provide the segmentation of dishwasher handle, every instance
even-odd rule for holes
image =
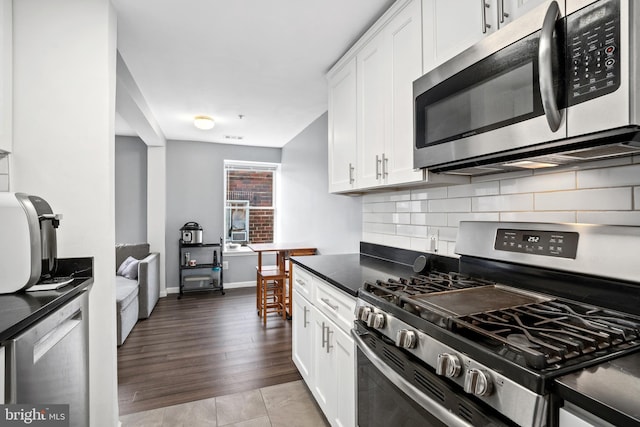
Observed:
[[[82,310],[77,310],[77,311],[54,327],[54,328],[34,344],[33,353],[33,363],[36,363],[58,343],[74,329],[80,325],[82,320]]]

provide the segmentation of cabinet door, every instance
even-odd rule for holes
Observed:
[[[357,123],[357,110],[356,59],[354,58],[341,69],[329,78],[328,122],[329,156],[328,162],[329,168],[329,192],[338,192],[353,189],[355,182]]]
[[[421,5],[420,0],[413,0],[390,22],[386,30],[390,48],[391,84],[391,93],[390,116],[391,136],[385,147],[383,170],[385,177],[385,184],[396,184],[420,181],[424,175],[421,170],[415,171],[413,167],[413,81],[422,75],[422,38]]]
[[[313,354],[312,347],[314,343],[314,328],[312,323],[311,304],[302,296],[297,291],[293,291],[293,298],[292,329],[292,358],[295,364],[309,388],[313,390],[313,379],[311,369],[313,365]]]
[[[471,46],[497,29],[497,0],[423,0],[423,23],[425,30],[423,36],[425,58],[424,67],[425,73]]]
[[[525,14],[537,6],[545,2],[545,0],[498,0],[498,24],[500,28],[512,22],[519,17]]]
[[[333,341],[331,350],[335,352],[335,369],[337,386],[336,397],[336,416],[334,425],[344,427],[354,426],[356,421],[355,412],[356,396],[355,371],[355,345],[353,340],[350,335],[338,328],[332,327],[333,332],[330,337]]]
[[[387,107],[390,94],[390,83],[388,51],[384,32],[380,32],[368,43],[357,56],[358,82],[358,151],[357,174],[358,188],[364,188],[379,185],[382,177],[382,156],[389,129],[387,117]]]
[[[336,376],[334,368],[335,364],[334,359],[335,352],[331,352],[331,348],[329,348],[327,342],[331,341],[329,324],[332,323],[312,305],[311,309],[312,315],[313,333],[314,341],[312,345],[313,351],[313,374],[314,382],[312,390],[314,397],[328,420],[334,419],[336,398]]]

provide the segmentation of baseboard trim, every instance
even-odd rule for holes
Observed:
[[[254,287],[255,289],[256,283],[255,281],[245,281],[247,282],[242,282],[224,283],[224,289],[247,288]],[[169,287],[167,288],[166,289],[166,293],[169,294],[174,294],[179,293],[179,287]]]

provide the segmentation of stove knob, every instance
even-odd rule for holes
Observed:
[[[369,315],[373,312],[371,307],[361,306],[359,306],[356,315],[358,320],[360,320],[364,322],[367,322]]]
[[[460,360],[458,356],[454,354],[443,353],[438,355],[437,362],[436,370],[436,374],[445,376],[449,378],[454,378],[460,375],[461,369],[461,365]]]
[[[379,329],[383,328],[385,324],[385,318],[384,314],[378,313],[371,313],[368,315],[367,322],[367,326],[372,328]]]
[[[490,395],[493,389],[493,385],[489,375],[487,372],[477,369],[469,369],[467,372],[464,383],[464,391],[472,394],[478,396],[486,396]]]
[[[396,337],[395,343],[398,347],[403,348],[408,348],[406,349],[415,348],[417,340],[416,332],[405,329],[402,329],[397,332]]]

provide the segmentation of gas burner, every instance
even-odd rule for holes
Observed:
[[[551,300],[545,302],[474,314],[451,319],[451,330],[496,350],[500,355],[537,369],[553,369],[582,359],[589,354],[605,349],[613,351],[637,344],[636,340],[640,337],[640,319],[605,309],[569,302]]]
[[[365,282],[364,289],[380,298],[399,306],[402,306],[401,298],[446,291],[490,285],[494,283],[492,282],[472,278],[462,274],[453,272],[445,273],[433,271],[425,275],[412,276],[405,278],[382,280],[378,280],[374,283],[369,282]]]

